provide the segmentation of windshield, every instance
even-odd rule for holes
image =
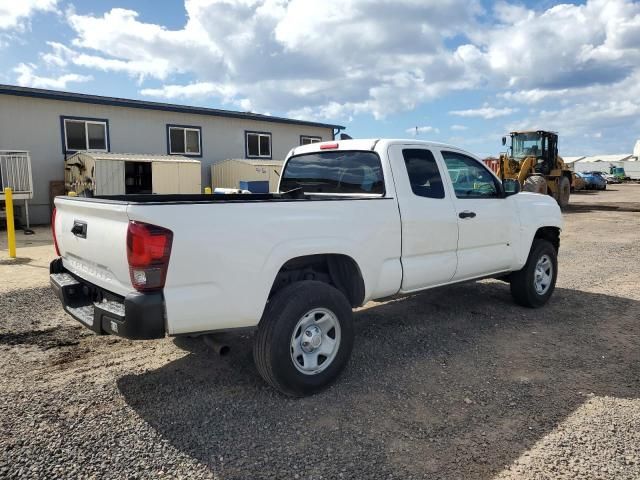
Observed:
[[[514,159],[524,159],[525,157],[532,156],[537,157],[542,155],[543,151],[543,139],[538,133],[520,133],[512,135],[512,155]]]
[[[381,162],[377,154],[369,151],[333,151],[329,152],[316,152],[292,157],[286,164],[281,178],[280,191],[284,192],[298,188],[302,188],[305,193],[356,194],[384,194],[384,185]]]

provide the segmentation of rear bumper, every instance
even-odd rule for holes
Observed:
[[[165,309],[164,298],[161,292],[153,293],[131,293],[123,297],[116,295],[70,274],[62,265],[62,261],[59,257],[50,263],[50,283],[52,289],[60,300],[66,312],[85,326],[98,334],[111,334],[130,339],[148,339],[163,338],[165,334]]]

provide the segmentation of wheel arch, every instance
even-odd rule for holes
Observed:
[[[560,243],[560,228],[552,226],[546,226],[538,228],[534,235],[534,239],[543,239],[549,241],[553,245],[557,252],[559,251]]]
[[[306,280],[315,280],[330,284],[343,293],[353,308],[363,304],[365,297],[365,283],[361,269],[356,260],[349,255],[336,253],[323,253],[319,254],[304,255],[292,258],[284,262],[278,271],[273,282],[269,295],[269,299],[281,289],[293,283]]]

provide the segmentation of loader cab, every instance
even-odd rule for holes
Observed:
[[[536,160],[534,164],[534,171],[547,176],[554,168],[557,156],[557,147],[558,137],[556,133],[544,131],[529,131],[527,132],[510,132],[511,139],[510,156],[515,161],[521,162],[528,157],[534,157]],[[503,143],[507,142],[505,137]]]

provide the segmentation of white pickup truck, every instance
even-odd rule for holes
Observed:
[[[114,334],[133,339],[208,334],[242,328],[255,328],[254,357],[258,370],[266,381],[286,394],[300,396],[318,391],[336,378],[349,359],[354,339],[351,309],[372,300],[487,277],[498,277],[509,282],[515,302],[527,307],[544,306],[554,291],[557,273],[557,256],[562,219],[558,205],[550,196],[521,192],[517,181],[501,181],[472,154],[448,145],[413,140],[344,140],[295,147],[286,158],[278,193],[243,195],[136,195],[86,198],[56,197],[52,224],[58,257],[50,264],[51,284],[67,312],[98,334]]]

